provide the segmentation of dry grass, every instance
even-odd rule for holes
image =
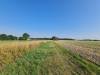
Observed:
[[[25,53],[30,51],[31,49],[37,47],[35,46],[39,46],[37,45],[41,42],[39,41],[0,41],[0,69],[2,69],[5,65],[10,63],[16,60],[16,58],[20,57]]]

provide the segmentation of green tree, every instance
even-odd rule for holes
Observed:
[[[7,38],[8,36],[8,40],[17,40],[17,37],[12,35],[8,35]]]
[[[0,36],[0,40],[7,40],[8,38],[6,34],[1,34]]]
[[[23,40],[28,40],[30,36],[28,33],[24,33],[23,36]]]
[[[54,36],[50,39],[53,40],[58,40],[59,38],[55,36]]]

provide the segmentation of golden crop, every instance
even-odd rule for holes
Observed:
[[[0,41],[0,68],[1,70],[3,66],[4,68],[5,64],[8,64],[16,60],[16,58],[20,57],[25,53],[29,51],[35,47],[39,45],[38,44],[41,42],[39,41]]]

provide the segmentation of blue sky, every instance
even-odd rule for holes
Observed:
[[[12,34],[15,35],[19,36],[23,33],[25,32],[29,33],[32,37],[50,37],[56,35],[54,36],[63,37],[81,38],[93,38],[100,39],[100,0],[0,0],[0,33]]]

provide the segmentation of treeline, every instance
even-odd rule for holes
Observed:
[[[0,35],[0,40],[74,40],[76,39],[66,38],[59,38],[55,36],[48,38],[30,38],[30,35],[28,33],[24,33],[22,36],[18,37],[13,35],[1,34]]]
[[[83,39],[81,40],[78,41],[100,41],[100,40],[96,39]]]
[[[74,40],[76,39],[68,38],[59,38],[55,36],[54,36],[50,38],[29,38],[32,40]]]
[[[0,35],[0,40],[28,40],[30,36],[28,33],[24,33],[22,36],[18,37],[13,35],[1,34]]]
[[[54,36],[53,36],[49,38],[30,38],[30,35],[27,33],[23,33],[22,36],[18,37],[13,35],[1,34],[0,35],[0,40],[75,40],[77,39],[67,38],[61,38]],[[100,40],[94,39],[83,39],[81,40],[78,41],[100,41]]]

